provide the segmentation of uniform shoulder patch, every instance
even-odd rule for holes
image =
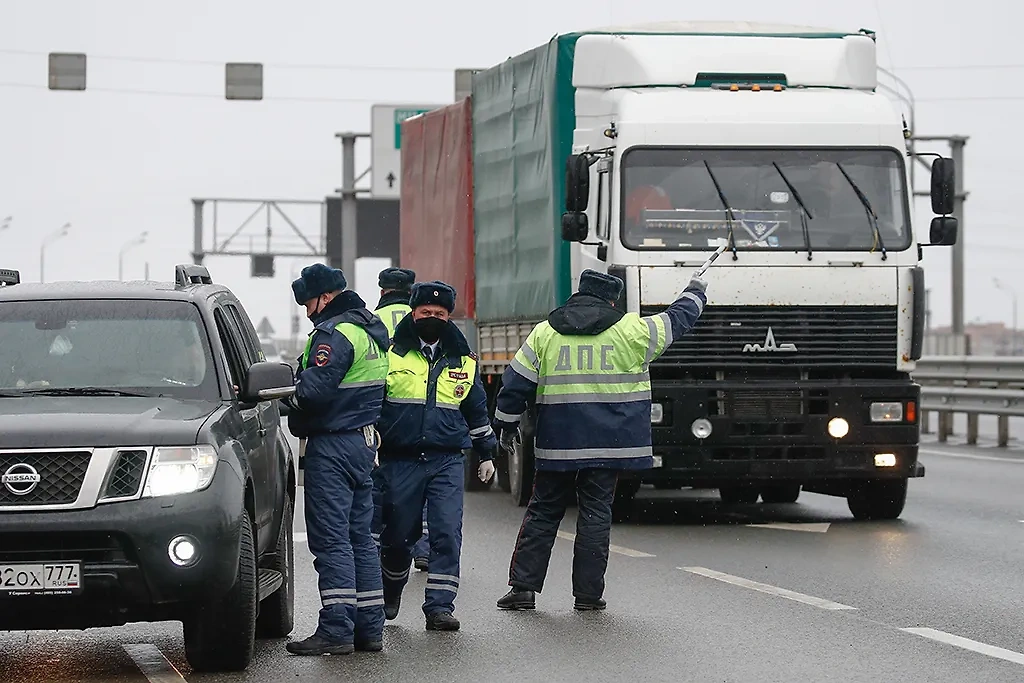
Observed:
[[[469,358],[477,362],[478,358],[478,357],[476,353],[471,351],[468,355]]]
[[[331,355],[331,346],[328,344],[319,344],[316,349],[314,356],[315,365],[318,367],[326,366],[330,359]]]

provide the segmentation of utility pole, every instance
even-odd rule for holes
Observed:
[[[341,199],[341,226],[327,226],[328,237],[326,241],[328,246],[327,252],[328,266],[342,269],[351,283],[355,282],[355,263],[357,255],[357,195],[356,184],[359,179],[356,175],[355,164],[355,147],[357,138],[369,138],[369,134],[348,132],[335,134],[342,141],[342,184],[340,189]],[[331,239],[331,232],[340,227],[340,240]],[[339,244],[340,250],[330,248],[335,244]]]

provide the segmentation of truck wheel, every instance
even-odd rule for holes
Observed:
[[[612,519],[613,523],[620,523],[627,522],[632,518],[635,506],[635,498],[640,488],[640,481],[619,479],[617,482],[612,507]]]
[[[527,410],[522,416],[517,434],[513,439],[513,447],[512,452],[508,454],[508,470],[512,497],[517,506],[522,507],[527,505],[531,497],[535,470],[534,453],[534,426],[532,420],[532,410]]]
[[[241,527],[237,577],[234,585],[223,598],[211,605],[199,606],[197,613],[186,619],[183,624],[186,659],[196,672],[224,672],[245,670],[253,657],[256,621],[258,605],[257,572],[252,523],[247,513],[243,512]]]
[[[282,584],[274,593],[267,597],[260,603],[256,626],[258,638],[285,638],[293,631],[294,599],[294,576],[293,519],[294,509],[290,498],[286,497],[279,536],[275,552],[275,562],[269,569],[279,572],[283,578]]]
[[[720,487],[719,491],[722,502],[728,504],[751,504],[756,503],[760,494],[757,488],[747,485],[733,485],[735,486]]]
[[[899,480],[870,480],[857,484],[855,489],[847,497],[848,506],[855,519],[862,520],[888,520],[897,519],[901,514],[905,505],[908,482],[907,478]]]
[[[506,493],[511,493],[511,484],[509,472],[509,468],[508,455],[503,449],[499,448],[499,453],[495,460],[496,470],[496,476],[500,490]]]
[[[801,484],[779,484],[762,487],[760,493],[762,501],[766,504],[787,504],[796,502],[801,492]]]

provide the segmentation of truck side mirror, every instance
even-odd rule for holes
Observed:
[[[939,157],[933,162],[931,170],[931,181],[930,194],[933,213],[945,216],[953,213],[955,197],[955,166],[953,160],[949,158]]]
[[[589,227],[587,214],[576,211],[569,211],[562,214],[561,223],[561,231],[563,241],[574,242],[584,242],[587,238],[589,234]]]
[[[958,235],[958,218],[951,216],[935,216],[930,223],[930,239],[931,245],[942,246],[950,246],[956,243]]]
[[[590,191],[589,180],[589,160],[583,155],[569,155],[566,164],[566,194],[565,207],[567,212],[584,212],[588,208]]]

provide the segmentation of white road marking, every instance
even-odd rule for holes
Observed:
[[[651,558],[656,556],[654,555],[636,550],[615,545],[609,545],[609,551],[615,553],[626,556],[636,558]],[[577,536],[573,533],[558,530],[557,536],[565,540],[574,541]]]
[[[307,542],[307,532],[293,532],[293,540],[296,542]]]
[[[901,631],[937,641],[991,657],[1019,664],[1024,664],[1024,654],[958,636],[930,628],[902,628]]]
[[[150,683],[182,683],[185,679],[154,644],[127,644],[122,646],[125,651],[144,675]]]
[[[759,523],[747,524],[747,527],[776,529],[817,533],[827,533],[831,523],[800,523],[776,522],[774,523]]]
[[[701,567],[679,567],[678,569],[734,585],[785,598],[827,610],[856,610],[856,608],[820,598],[799,593],[785,589]]]
[[[1024,457],[1019,457],[1015,458],[1011,457],[992,456],[962,453],[949,451],[919,448],[919,454],[936,455],[962,459],[988,461],[1004,462],[1020,464],[1024,464]]]

